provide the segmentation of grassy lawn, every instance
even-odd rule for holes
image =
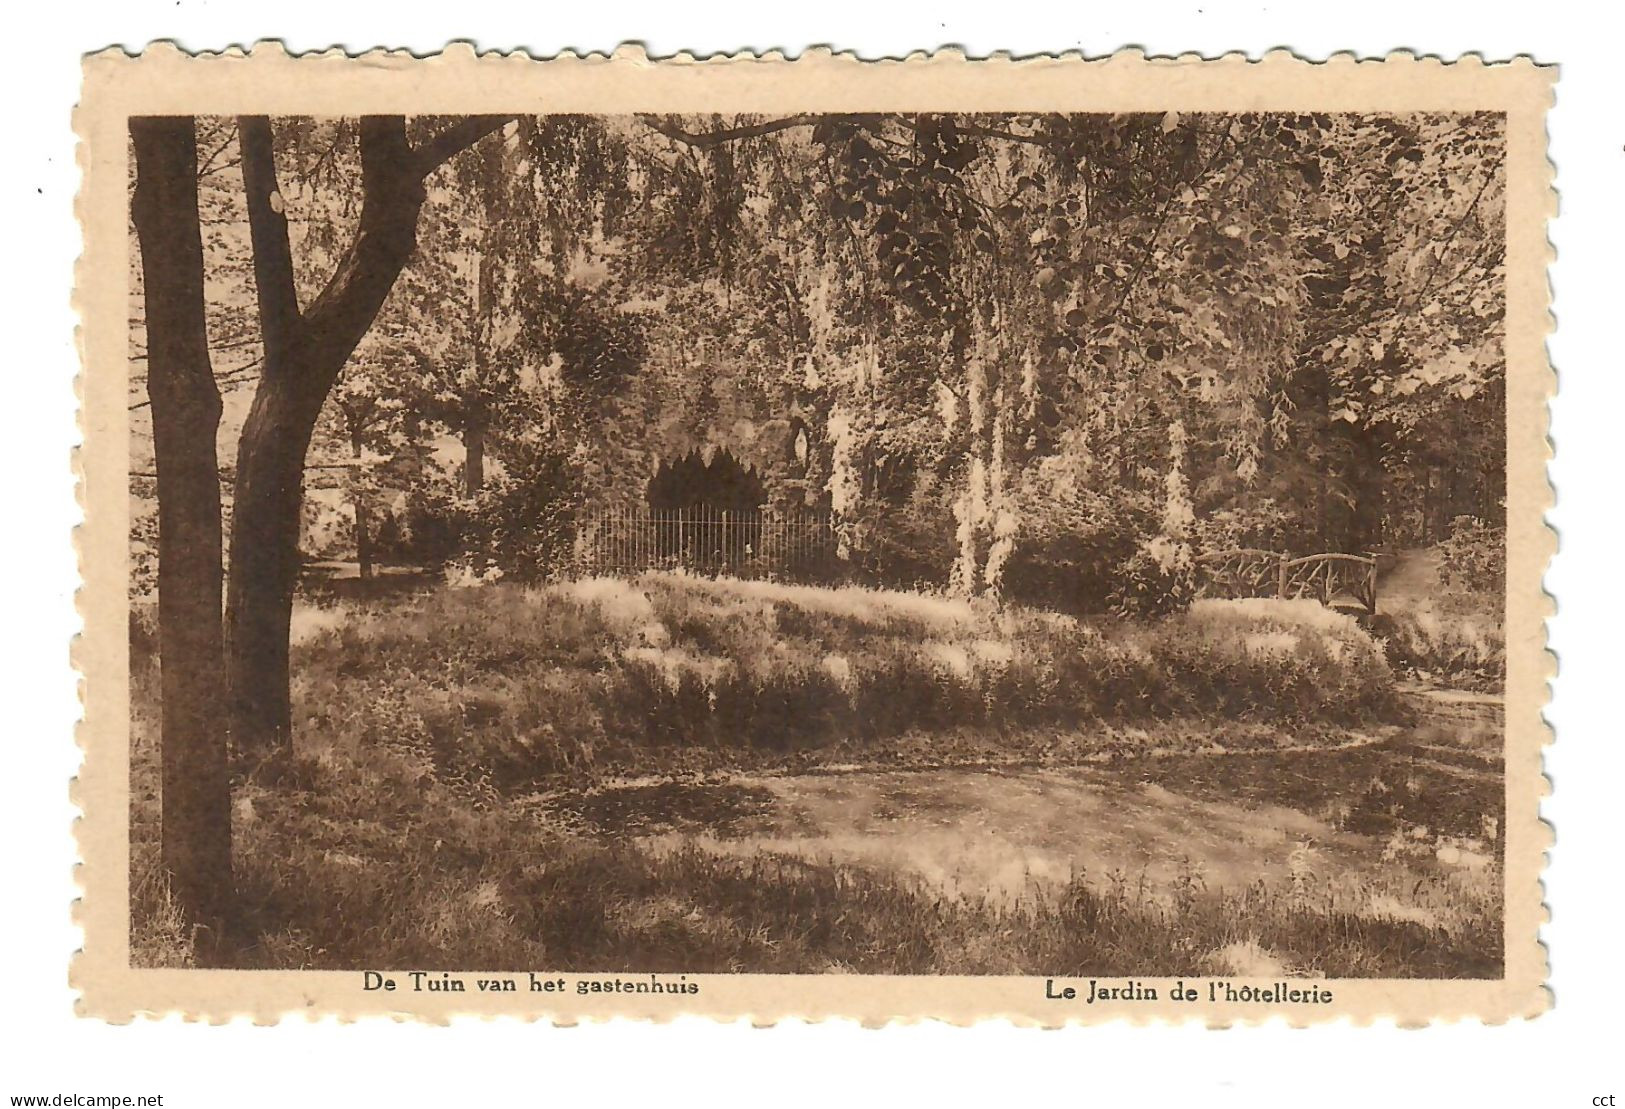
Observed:
[[[1494,976],[1500,966],[1498,742],[1453,742],[1410,729],[1380,646],[1351,621],[1308,602],[1206,602],[1158,624],[1090,624],[1034,610],[972,605],[929,596],[648,575],[633,582],[598,579],[547,588],[434,589],[385,604],[349,603],[299,610],[295,626],[296,766],[274,782],[245,778],[234,791],[239,897],[238,961],[247,966],[500,968],[1101,974],[1302,973],[1329,976]],[[1109,868],[1066,845],[1046,848],[1067,868],[1011,887],[946,885],[924,870],[867,851],[884,834],[906,847],[928,826],[973,831],[986,818],[1018,840],[1073,814],[1046,776],[1089,769],[1064,797],[1156,801],[1175,814],[1295,814],[1255,868],[1140,865],[1130,848]],[[156,875],[155,665],[139,622],[135,630],[134,946],[137,962],[166,965],[190,958]],[[890,791],[861,830],[835,828],[851,807],[809,801],[830,783]],[[1002,780],[1035,796],[996,814],[991,787]],[[1156,849],[1182,826],[1152,813],[1144,837]],[[972,783],[921,799],[950,772]]]

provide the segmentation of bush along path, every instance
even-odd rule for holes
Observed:
[[[1504,587],[1499,541],[1467,542],[1474,529],[1462,528],[1463,537],[1434,547],[1401,551],[1381,583],[1382,601],[1379,615],[1372,623],[1373,632],[1382,637],[1390,664],[1402,678],[1422,686],[1455,687],[1480,693],[1497,693],[1504,688],[1506,656],[1503,621]]]

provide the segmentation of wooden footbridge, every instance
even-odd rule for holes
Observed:
[[[1313,598],[1332,608],[1376,614],[1377,588],[1377,561],[1375,557],[1340,553],[1321,553],[1295,558],[1279,552],[1247,547],[1206,553],[1196,559],[1203,596],[1231,598],[1252,597]]]

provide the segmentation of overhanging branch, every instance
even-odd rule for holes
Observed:
[[[426,176],[452,157],[515,120],[514,115],[482,115],[465,117],[416,147],[414,151],[420,175]]]
[[[711,148],[730,141],[767,135],[805,126],[812,126],[832,116],[811,113],[797,115],[753,124],[707,132],[690,132],[673,122],[671,117],[644,114],[637,117],[643,124],[672,140],[697,148]]]
[[[800,127],[813,126],[826,120],[841,119],[850,122],[859,122],[855,117],[833,113],[803,113],[753,124],[702,132],[689,131],[675,123],[671,117],[642,114],[637,119],[653,130],[675,141],[697,148],[711,148],[730,141],[764,136]],[[1023,134],[956,119],[956,125],[960,131],[997,140],[1016,142],[1048,148],[1057,144],[1054,138],[1039,134]],[[875,134],[872,124],[876,118],[919,132],[921,124],[902,115],[889,114],[878,117],[868,117],[871,126],[864,128]]]

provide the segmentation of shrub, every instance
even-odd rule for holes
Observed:
[[[345,732],[361,743],[403,750],[460,781],[515,787],[557,776],[575,778],[731,761],[726,752],[789,752],[838,744],[880,745],[913,731],[1074,727],[1087,720],[1128,721],[1198,713],[1239,721],[1349,721],[1372,718],[1390,706],[1391,676],[1375,643],[1351,620],[1308,601],[1198,602],[1191,612],[1151,623],[1090,625],[1068,615],[854,586],[835,589],[647,574],[635,580],[595,579],[527,590],[505,584],[473,591],[442,590],[407,610],[352,615],[336,628],[316,623],[298,651],[296,697],[302,734]]]
[[[1358,720],[1381,715],[1393,709],[1395,698],[1392,675],[1380,644],[1351,617],[1309,600],[1253,599],[1237,600],[1200,600],[1182,617],[1157,628],[1168,638],[1157,650],[1169,658],[1182,660],[1187,671],[1170,695],[1200,698],[1188,709],[1246,718],[1273,708],[1284,718]]]
[[[432,568],[438,567],[455,558],[461,548],[465,514],[460,503],[441,482],[422,482],[406,490],[398,514],[385,515],[381,520],[375,542],[380,558]]]
[[[1139,549],[1117,572],[1117,583],[1111,595],[1112,610],[1123,616],[1145,618],[1162,616],[1187,609],[1196,594],[1198,585],[1196,568],[1187,551],[1180,557],[1173,557],[1168,553],[1147,547]]]
[[[949,580],[954,558],[954,546],[951,540],[955,527],[949,497],[931,477],[923,477],[907,498],[895,504],[872,498],[860,499],[855,529],[861,537],[855,555],[863,581],[885,588],[922,589],[939,588]]]
[[[1207,551],[1222,551],[1247,548],[1280,551],[1290,550],[1297,537],[1293,514],[1272,497],[1261,497],[1235,506],[1202,513],[1195,518],[1194,531],[1198,546]]]
[[[475,502],[461,504],[457,529],[460,536],[459,562],[478,576],[495,567],[501,574],[522,581],[550,580],[560,576],[569,565],[573,552],[575,520],[582,498],[579,469],[569,455],[553,443],[518,439],[503,443],[503,472],[491,478]]]
[[[1384,614],[1379,620],[1391,666],[1425,681],[1496,693],[1504,687],[1506,656],[1504,632],[1500,619],[1494,615],[1453,611],[1433,605],[1424,605],[1416,609]]]
[[[1076,614],[1103,613],[1113,607],[1114,591],[1126,568],[1138,558],[1142,539],[1155,531],[1155,511],[1148,499],[1126,495],[1114,488],[1110,493],[1064,486],[1022,490],[1020,512],[1024,526],[1002,576],[1005,596],[1018,603],[1042,606]]]
[[[1459,591],[1491,594],[1498,597],[1505,593],[1506,540],[1504,527],[1492,527],[1476,517],[1460,516],[1453,521],[1449,538],[1438,544],[1440,577],[1447,588]]]

